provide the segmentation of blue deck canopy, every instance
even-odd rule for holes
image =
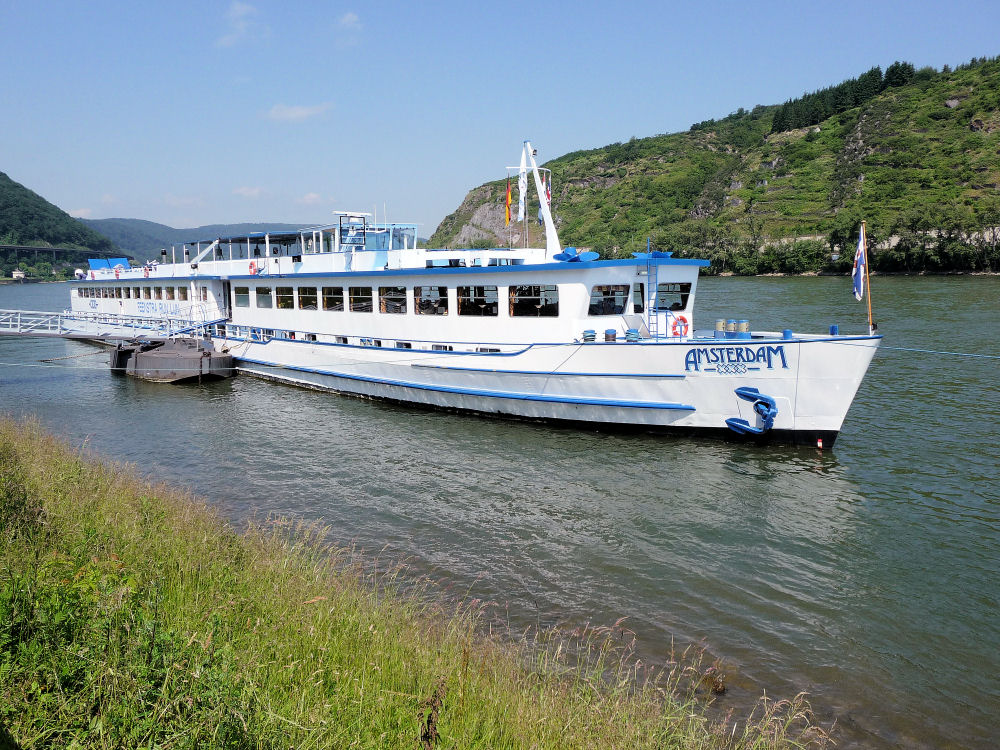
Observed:
[[[95,270],[112,268],[111,267],[108,259],[101,258],[99,259],[89,259],[88,261],[90,270]]]

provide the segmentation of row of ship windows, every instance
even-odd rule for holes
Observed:
[[[258,342],[264,342],[274,339],[293,341],[318,342],[381,348],[414,349],[433,351],[456,351],[455,344],[421,342],[401,341],[403,340],[389,341],[380,338],[323,334],[227,324],[216,324],[211,328],[213,336],[221,338],[232,337]],[[503,349],[492,346],[476,346],[459,344],[457,350],[482,353],[500,353]]]
[[[375,311],[376,290],[371,287],[259,287],[234,287],[234,306],[240,308],[251,308],[251,298],[256,308],[367,312]],[[557,285],[524,285],[508,287],[508,310],[511,317],[556,317],[559,313],[559,290]],[[590,316],[613,315],[644,311],[645,285],[637,282],[631,289],[629,285],[596,285],[592,287],[588,312]],[[456,288],[457,315],[484,316],[497,316],[500,304],[498,286],[461,286]],[[414,286],[413,291],[413,311],[421,315],[447,315],[449,311],[448,286]],[[657,286],[656,305],[657,310],[681,310],[687,307],[691,283],[662,283]],[[402,286],[377,287],[378,312],[393,314],[406,314],[408,310],[408,289]]]
[[[138,299],[169,300],[187,301],[189,297],[188,287],[182,286],[178,287],[166,286],[168,287],[154,286],[132,287],[116,285],[112,287],[82,287],[77,290],[78,297],[85,298]],[[204,302],[208,301],[208,287],[202,286],[195,293]]]

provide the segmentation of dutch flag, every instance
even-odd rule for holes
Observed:
[[[852,274],[854,295],[857,301],[861,301],[864,296],[864,289],[865,267],[867,262],[865,228],[863,223],[860,230],[859,238]]]

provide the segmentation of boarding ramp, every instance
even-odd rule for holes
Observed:
[[[214,325],[226,322],[226,318],[201,321],[171,318],[154,318],[103,313],[34,311],[24,310],[0,310],[0,335],[52,337],[106,341],[154,339],[170,339],[182,336],[190,337],[206,333]]]

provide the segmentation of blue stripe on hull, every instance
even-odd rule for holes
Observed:
[[[237,368],[244,362],[282,370],[287,370],[318,374],[324,376],[383,385],[459,395],[528,401],[619,408],[638,408],[683,411],[696,411],[694,406],[676,403],[629,401],[589,398],[580,398],[511,392],[438,386],[420,383],[334,372],[304,367],[284,365],[242,357],[237,359]]]

